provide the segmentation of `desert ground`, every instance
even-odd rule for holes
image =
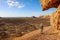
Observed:
[[[43,15],[45,16],[35,17],[27,17],[13,18],[0,18],[0,40],[60,40],[60,32],[57,32],[57,31],[54,33],[51,32],[50,34],[50,30],[53,30],[53,28],[51,28],[50,21],[50,16],[48,15]],[[40,23],[41,24],[42,23],[44,28],[43,29],[43,33],[41,33]]]
[[[21,39],[18,38],[22,37],[21,38],[25,35],[27,34],[28,37],[32,36],[36,34],[37,35],[39,35],[40,31],[40,24],[42,23],[45,28],[44,27],[44,31],[46,27],[49,28],[47,27],[51,28],[49,27],[50,25],[50,17],[48,16],[42,16],[38,17],[25,17],[13,18],[0,18],[0,40],[13,40],[11,39],[15,40],[19,40],[18,39],[21,40]],[[16,37],[17,39],[15,39]],[[24,37],[23,39],[25,39]],[[34,31],[35,31],[35,32],[34,33]],[[30,34],[30,32],[31,32],[31,33]]]

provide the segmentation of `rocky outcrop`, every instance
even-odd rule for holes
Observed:
[[[50,23],[51,21],[51,27],[52,25],[55,30],[60,30],[60,6],[58,6],[57,10],[51,14]]]
[[[57,8],[59,6],[60,2],[60,0],[40,0],[40,1],[42,8],[43,11],[49,9],[50,8],[54,8],[52,7]]]
[[[43,11],[48,9],[51,8],[57,8],[56,11],[53,12],[50,17],[51,28],[51,32],[56,32],[60,30],[60,0],[40,0],[41,6],[42,4],[42,9]]]
[[[39,18],[46,18],[44,19],[49,18],[50,18],[50,15],[42,15],[44,16],[39,16]]]

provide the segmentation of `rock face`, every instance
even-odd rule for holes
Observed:
[[[56,11],[54,11],[51,15],[50,20],[51,26],[51,30],[52,32],[56,32],[60,30],[60,0],[40,0],[41,6],[42,4],[42,9],[43,11],[48,9],[51,8],[57,8]]]
[[[51,14],[50,23],[51,21],[51,27],[52,25],[55,30],[60,30],[60,6],[58,6],[57,10]]]
[[[57,25],[58,20],[55,19],[59,19],[58,18],[57,14],[58,15],[56,11],[52,13],[50,19],[51,27],[52,25],[55,30],[57,29],[56,25]]]
[[[57,8],[59,6],[60,2],[60,0],[40,0],[40,1],[42,8],[43,11],[49,9],[50,8],[54,8],[52,7]]]

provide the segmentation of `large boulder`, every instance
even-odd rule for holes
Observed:
[[[55,31],[59,31],[60,29],[60,6],[58,6],[57,10],[51,14],[50,20],[51,26],[51,28],[53,29],[53,33]]]
[[[42,8],[43,11],[48,9],[51,8],[57,8],[56,11],[53,12],[50,17],[51,28],[51,32],[56,32],[60,31],[60,0],[40,0],[40,1]]]
[[[40,1],[42,8],[43,11],[48,9],[51,8],[57,8],[59,6],[60,2],[60,0],[40,0]]]

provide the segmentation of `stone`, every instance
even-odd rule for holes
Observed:
[[[60,31],[60,0],[40,0],[40,1],[42,8],[43,12],[44,10],[48,10],[50,8],[57,8],[50,16],[50,20],[51,28],[49,32],[53,32],[54,33]]]
[[[51,15],[50,19],[51,27],[54,31],[56,31],[60,30],[60,6],[58,6],[57,10],[51,14]]]
[[[60,4],[60,0],[40,0],[40,1],[42,8],[43,11],[48,9],[51,8],[57,8]]]

